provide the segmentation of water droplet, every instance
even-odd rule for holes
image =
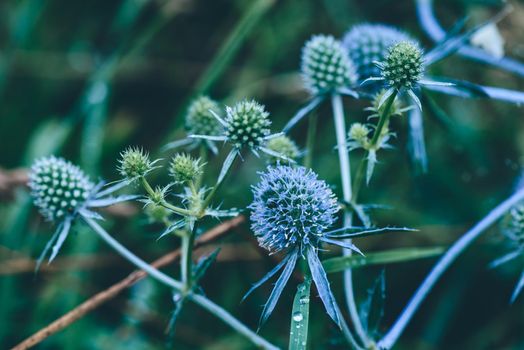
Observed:
[[[178,293],[174,293],[172,298],[174,303],[177,304],[182,298],[182,294]]]
[[[299,300],[300,304],[304,305],[309,303],[310,300],[309,297],[305,296],[301,297]]]
[[[303,314],[300,312],[295,312],[292,317],[295,322],[301,322],[303,319]]]

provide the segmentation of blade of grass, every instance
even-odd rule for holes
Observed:
[[[307,275],[304,282],[298,285],[296,294],[295,295],[293,303],[291,322],[290,329],[289,350],[305,350],[307,347],[308,327],[309,321],[309,313],[310,295],[311,279]]]
[[[344,256],[327,259],[323,261],[323,265],[326,272],[329,273],[341,272],[349,268],[357,268],[365,266],[404,262],[426,258],[436,257],[440,255],[445,251],[445,247],[439,247],[421,248],[418,247],[414,248],[405,248],[385,251],[366,254],[366,256],[358,256],[354,255],[350,256]]]

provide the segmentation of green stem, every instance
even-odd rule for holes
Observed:
[[[313,153],[315,142],[317,123],[318,118],[316,114],[312,113],[309,118],[308,131],[307,135],[306,148],[306,154],[304,160],[304,166],[311,169],[313,161]]]
[[[93,219],[86,217],[82,217],[89,227],[122,256],[133,264],[147,273],[151,277],[163,284],[183,293],[184,289],[183,283],[172,278],[160,271],[156,269],[135,255],[117,241],[103,228]],[[195,303],[210,312],[251,341],[260,348],[274,350],[278,348],[267,341],[248,328],[229,313],[202,295],[194,294],[189,294],[187,297]]]
[[[200,157],[201,164],[205,165],[207,162],[208,156],[208,152],[207,148],[203,142],[200,146],[199,159]],[[202,171],[200,175],[198,177],[195,183],[196,188],[201,188],[204,176],[204,171]]]
[[[186,291],[190,291],[192,287],[192,268],[193,264],[192,257],[194,238],[194,226],[192,231],[188,224],[186,230],[186,233],[182,236],[181,259],[181,272],[182,282],[184,285]]]
[[[331,96],[331,99],[336,135],[343,194],[344,202],[350,203],[352,198],[351,177],[350,163],[346,138],[346,130],[342,99],[340,95],[336,93]],[[354,294],[352,276],[352,271],[349,269],[344,272],[345,292],[346,300],[350,316],[357,335],[361,342],[367,347],[372,343],[363,327],[359,316]],[[351,226],[352,219],[350,211],[344,211],[344,226]],[[352,255],[350,250],[344,250],[344,255]],[[348,332],[343,326],[343,331]]]
[[[386,100],[385,105],[383,111],[380,116],[379,121],[373,135],[373,137],[369,144],[370,149],[376,148],[384,129],[384,128],[388,123],[391,116],[391,109],[398,93],[396,89],[391,96]],[[350,203],[357,204],[358,195],[362,186],[364,182],[367,159],[363,158],[358,167],[354,184],[353,191],[353,197]]]
[[[169,203],[164,200],[163,200],[158,204],[182,216],[191,216],[192,212],[188,210],[175,206]],[[145,177],[141,176],[140,179],[142,185],[149,196],[155,196],[155,192]]]

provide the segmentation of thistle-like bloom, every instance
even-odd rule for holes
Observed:
[[[258,157],[260,151],[270,156],[277,157],[287,161],[294,162],[283,155],[273,151],[267,147],[267,142],[273,138],[280,136],[282,133],[271,134],[270,130],[271,122],[269,119],[269,114],[263,105],[253,100],[243,100],[237,103],[232,107],[226,106],[226,117],[223,119],[217,114],[213,112],[214,116],[224,128],[223,134],[218,136],[208,135],[191,135],[191,137],[213,141],[222,141],[230,143],[233,147],[224,161],[217,183],[221,182],[234,161],[243,149],[248,149]]]
[[[353,63],[348,56],[341,43],[332,36],[328,35],[315,35],[306,43],[302,51],[302,58],[301,69],[306,87],[313,95],[317,95],[334,92],[340,89],[346,89],[356,84],[358,77]]]
[[[261,324],[265,322],[274,308],[293,271],[299,257],[306,260],[323,303],[329,316],[340,326],[340,320],[335,300],[330,289],[326,274],[317,255],[322,243],[332,244],[353,250],[360,254],[360,250],[354,245],[336,239],[360,236],[372,233],[383,232],[391,228],[365,230],[358,232],[346,233],[350,231],[358,231],[359,228],[349,227],[335,230],[331,229],[336,220],[336,214],[340,209],[335,196],[327,184],[323,181],[311,170],[301,167],[280,166],[268,167],[267,171],[261,174],[260,182],[253,188],[254,200],[249,207],[251,211],[251,227],[260,245],[271,254],[278,252],[283,252],[287,255],[281,262],[260,281],[253,286],[244,298],[259,286],[283,269],[282,273],[277,282],[264,308],[261,318]]]
[[[510,252],[497,259],[490,264],[491,268],[496,267],[519,258],[524,258],[524,203],[516,205],[510,210],[503,223],[502,231],[505,236],[513,248]],[[511,297],[511,302],[514,302],[524,288],[524,270],[523,270]]]
[[[29,175],[29,185],[34,204],[46,219],[58,225],[57,230],[38,259],[37,268],[52,247],[52,251],[49,258],[49,263],[55,258],[68,234],[74,219],[79,216],[101,219],[101,216],[90,209],[103,207],[136,198],[136,196],[120,196],[114,197],[110,195],[123,186],[119,184],[102,190],[103,182],[95,185],[80,168],[65,160],[54,156],[37,159],[32,166]]]
[[[221,110],[218,103],[207,96],[200,96],[191,102],[185,116],[185,128],[189,136],[190,135],[204,135],[217,136],[222,134],[224,130],[222,126],[214,116],[213,114],[220,114]],[[214,153],[218,153],[217,147],[213,141],[205,139],[198,139],[187,137],[182,139],[171,142],[164,146],[164,150],[173,149],[186,146],[189,151],[203,144],[207,147]]]
[[[387,54],[388,48],[399,42],[404,41],[416,43],[417,42],[406,33],[393,27],[380,24],[366,24],[353,25],[343,38],[343,46],[344,48],[355,65],[360,79],[363,80],[373,76],[377,76],[381,73],[373,62],[382,62]]]

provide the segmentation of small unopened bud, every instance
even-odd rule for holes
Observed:
[[[195,159],[190,156],[186,154],[177,154],[172,160],[170,164],[169,170],[170,174],[173,178],[175,183],[184,184],[196,180],[198,176],[202,175],[202,166],[199,159]]]
[[[142,149],[130,147],[121,153],[119,163],[118,170],[123,177],[130,180],[145,176],[150,170],[151,172],[153,166],[151,161],[150,161],[148,153],[144,152]]]
[[[190,134],[215,136],[220,135],[223,131],[223,127],[213,115],[211,111],[215,112],[216,114],[220,114],[220,110],[218,103],[205,96],[201,96],[194,100],[189,107],[185,121],[185,127]]]
[[[291,160],[295,160],[299,155],[299,150],[295,142],[288,137],[283,135],[270,139],[267,144],[267,148],[274,152],[275,152]],[[277,162],[283,163],[287,162],[283,159],[278,157],[270,156],[269,161],[274,164],[279,163]]]

